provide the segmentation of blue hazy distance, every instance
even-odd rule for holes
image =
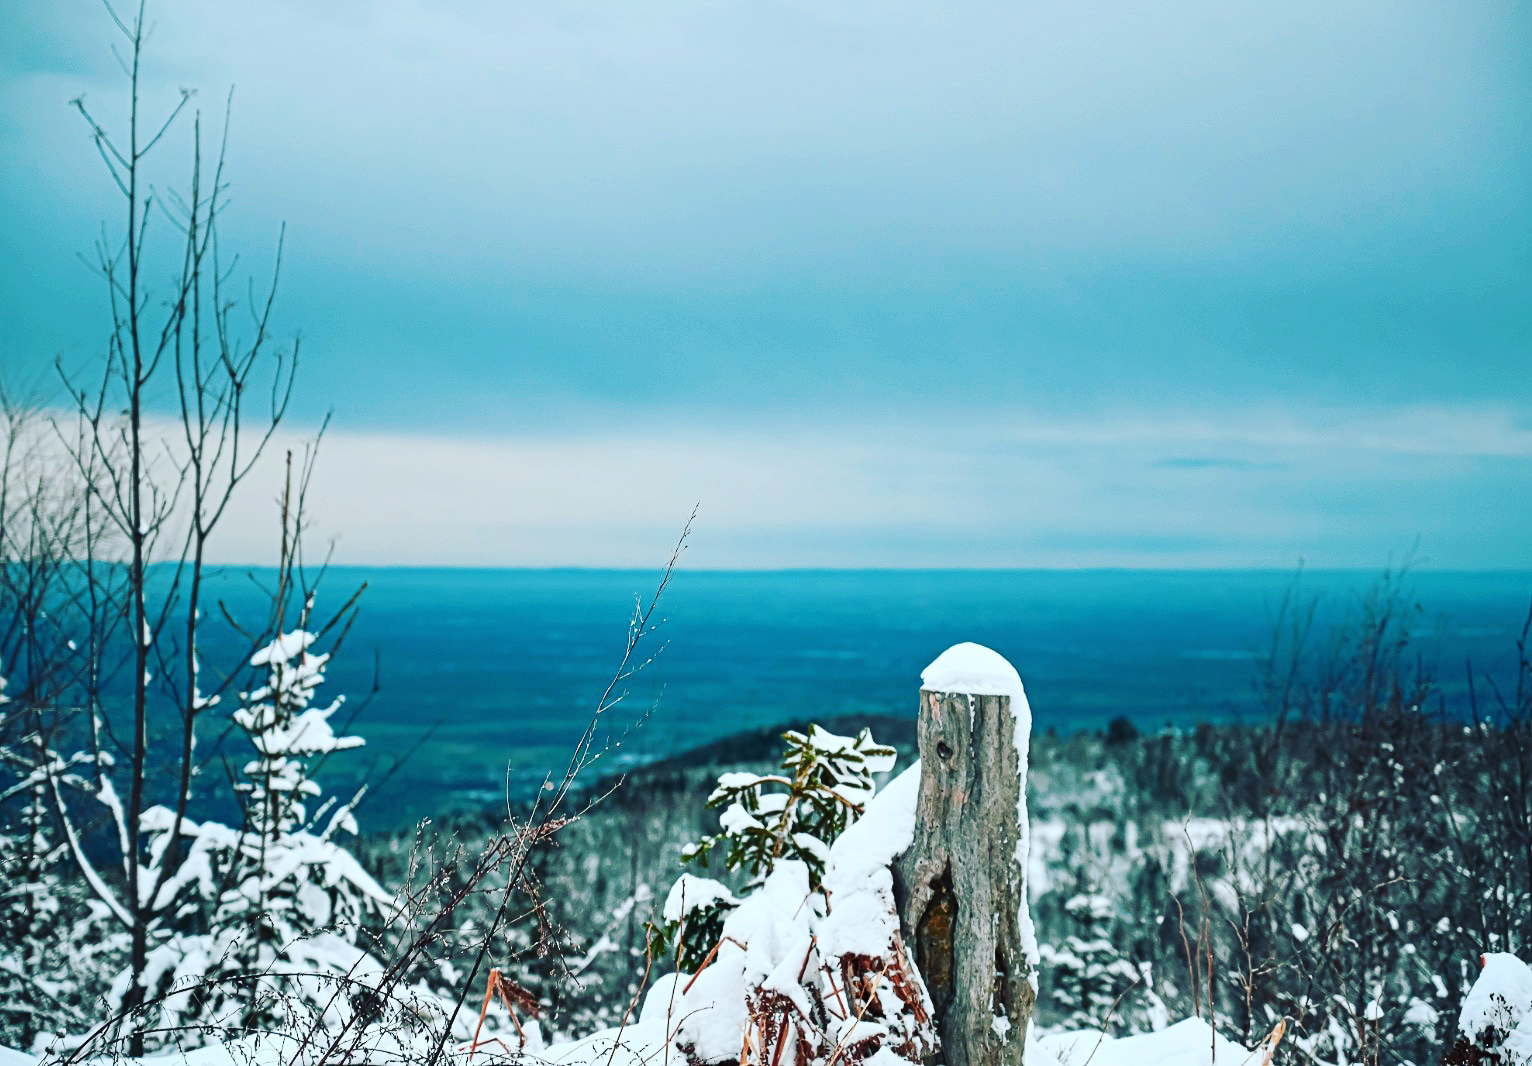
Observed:
[[[678,573],[654,618],[664,620],[639,653],[654,660],[619,688],[629,695],[607,718],[606,735],[618,735],[653,711],[601,765],[611,770],[777,721],[864,712],[914,716],[920,670],[947,646],[967,639],[994,647],[1019,667],[1039,731],[1094,729],[1123,714],[1146,729],[1212,719],[1258,720],[1263,714],[1254,684],[1284,596],[1295,584],[1294,574],[1274,571],[791,571]],[[522,796],[549,772],[557,774],[619,662],[636,598],[650,596],[659,575],[642,571],[389,569],[337,569],[326,576],[317,614],[334,608],[365,579],[360,616],[333,664],[323,694],[347,693],[352,706],[379,684],[352,727],[369,745],[326,768],[326,783],[337,789],[375,758],[388,761],[434,730],[378,795],[368,825],[408,821],[468,802],[490,803],[507,789]],[[1532,588],[1532,573],[1437,573],[1406,579],[1413,644],[1450,692],[1463,692],[1466,662],[1478,672],[1508,679]],[[1321,599],[1315,646],[1355,614],[1378,579],[1377,573],[1331,571],[1302,574],[1298,590]],[[261,603],[244,571],[228,571],[218,583],[234,614],[250,616]],[[211,622],[205,637],[204,670],[235,654]]]

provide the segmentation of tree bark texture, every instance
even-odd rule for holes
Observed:
[[[1026,1029],[1035,999],[1019,916],[1025,900],[1025,876],[1018,859],[1018,806],[1025,787],[1009,697],[920,691],[919,742],[922,770],[913,842],[895,865],[895,888],[904,935],[933,1001],[941,1043],[940,1058],[948,1066],[1021,1066]]]

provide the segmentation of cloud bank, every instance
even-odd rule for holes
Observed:
[[[1301,419],[1258,411],[1230,412],[1223,421],[1098,417],[1082,422],[1023,413],[975,418],[952,412],[906,421],[826,426],[789,423],[490,437],[332,432],[323,441],[312,497],[315,538],[336,537],[336,561],[361,564],[658,566],[696,503],[701,507],[687,564],[702,567],[1074,567],[1377,566],[1412,554],[1425,565],[1525,568],[1524,533],[1532,514],[1523,486],[1532,482],[1532,427],[1501,409],[1418,408]],[[217,549],[224,559],[257,563],[270,554],[276,533],[273,497],[249,492]]]

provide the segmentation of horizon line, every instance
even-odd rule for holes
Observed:
[[[1419,573],[1532,577],[1532,564],[1522,567],[1439,567],[1427,563],[1371,566],[1355,565],[1310,565],[1299,563],[1289,567],[1253,565],[1203,565],[987,566],[901,565],[869,566],[797,565],[775,566],[675,566],[675,572],[719,574],[906,573],[1265,573],[1300,575],[1307,573],[1362,573],[1408,577]],[[315,570],[356,570],[579,573],[663,573],[665,566],[588,564],[356,563],[331,563]],[[234,568],[264,570],[277,569],[271,562],[207,562],[207,569]],[[174,561],[162,561],[150,566],[174,566]]]

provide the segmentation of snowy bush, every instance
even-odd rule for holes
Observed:
[[[65,757],[48,745],[57,708],[38,700],[34,686],[22,686],[17,699],[8,698],[6,680],[0,677],[0,1036],[28,1047],[62,1027],[85,1028],[96,1011],[100,974],[117,966],[121,955],[108,937],[110,916],[73,875],[68,849],[57,828],[54,793],[89,791],[93,766],[110,763],[110,756],[81,753]]]
[[[1481,973],[1463,1002],[1454,1035],[1455,1040],[1444,1059],[1445,1066],[1529,1066],[1532,1062],[1532,968],[1515,956],[1507,953],[1490,953],[1481,957]]]
[[[866,813],[821,849],[804,849],[820,858],[820,877],[813,878],[807,861],[755,851],[764,861],[751,890],[736,902],[719,883],[684,875],[667,902],[666,917],[678,919],[725,902],[719,936],[703,958],[653,982],[632,1030],[596,1034],[571,1049],[553,1048],[548,1054],[578,1058],[619,1043],[637,1056],[668,1054],[693,1066],[730,1063],[824,1066],[838,1062],[919,1063],[934,1053],[937,1045],[929,994],[902,944],[889,864],[912,840],[919,767],[906,771],[869,802],[870,779],[859,792],[860,771],[824,776],[859,799],[855,813]],[[818,731],[818,750],[834,757],[853,750],[846,762],[866,763],[883,757],[866,735],[854,742]],[[815,729],[794,737],[789,758],[800,758]]]
[[[891,769],[897,756],[894,749],[876,744],[865,728],[853,740],[810,724],[806,733],[787,731],[783,736],[787,749],[781,764],[789,775],[739,772],[722,775],[708,801],[708,807],[722,808],[720,833],[708,836],[686,851],[684,856],[705,866],[712,849],[725,845],[725,865],[732,870],[746,870],[755,880],[762,880],[782,858],[804,862],[813,886],[817,888],[823,875],[829,844],[858,816],[873,793],[873,776]]]
[[[662,956],[674,955],[678,966],[687,970],[699,969],[723,936],[725,920],[740,902],[726,886],[716,880],[683,874],[674,884],[666,899],[661,916],[662,924],[656,929],[652,950]]]
[[[876,744],[867,728],[851,739],[811,724],[805,732],[789,731],[783,734],[786,750],[780,765],[788,774],[725,773],[706,801],[710,808],[721,808],[720,831],[682,849],[683,860],[706,866],[711,853],[722,846],[726,868],[747,873],[752,884],[761,884],[782,860],[803,863],[812,889],[820,889],[831,844],[861,814],[874,791],[874,776],[892,769],[897,755],[893,748]],[[659,933],[659,947],[662,951],[679,949],[682,967],[696,967],[717,942],[725,917],[738,903],[723,885],[708,879],[682,878],[669,895]]]

